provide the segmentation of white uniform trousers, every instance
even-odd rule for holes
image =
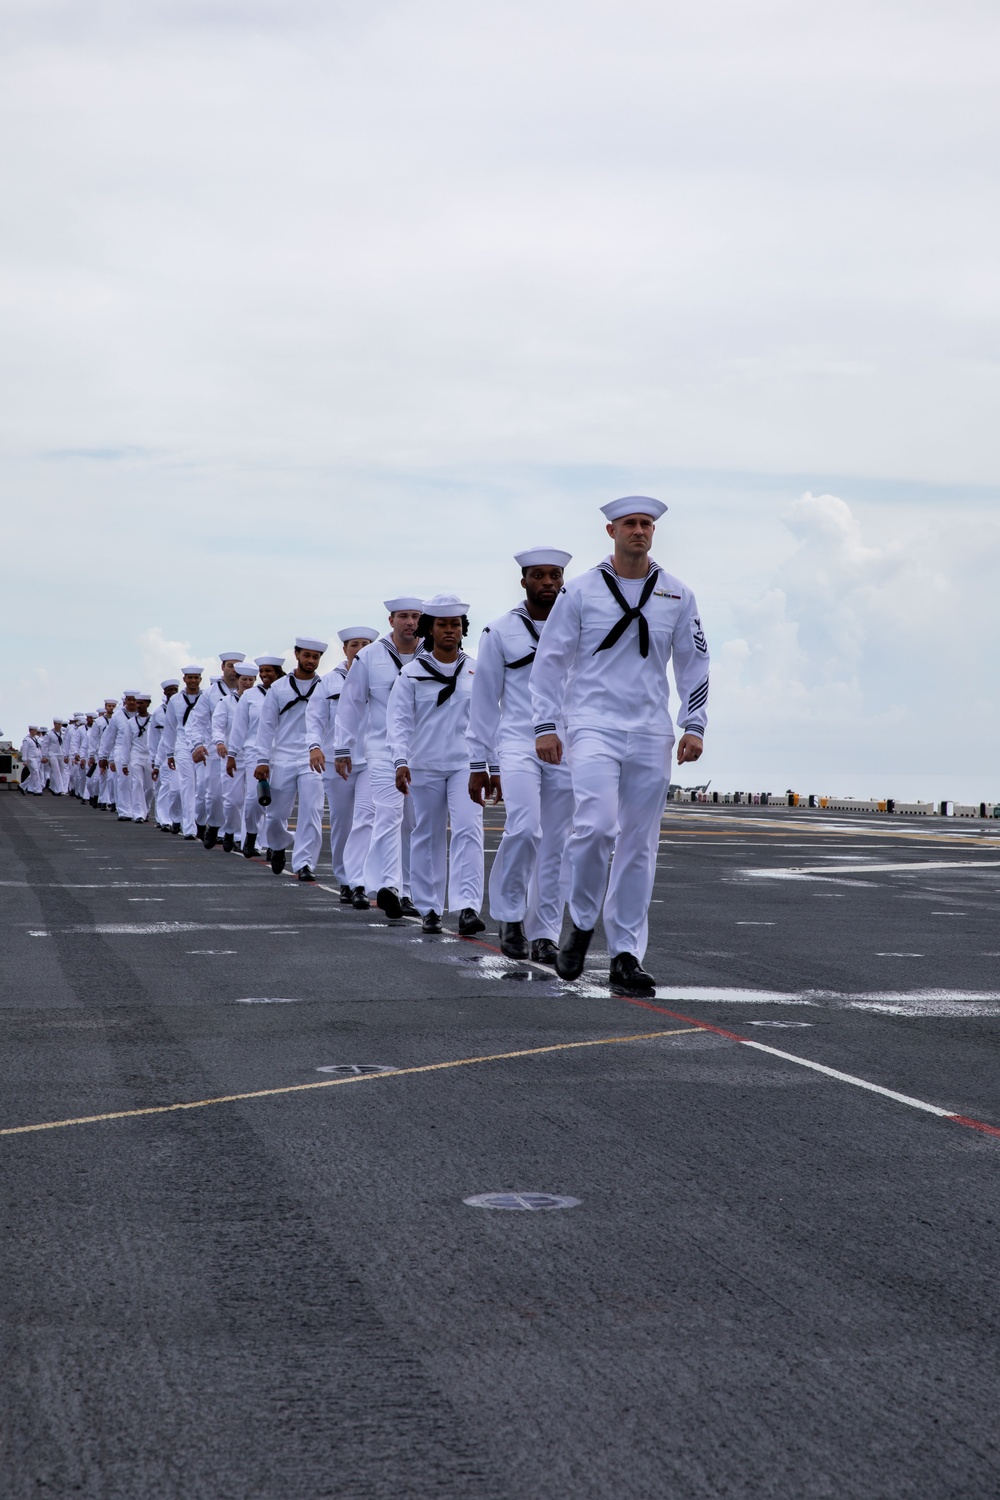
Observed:
[[[353,888],[365,886],[365,866],[370,846],[375,810],[371,795],[368,768],[366,764],[355,773],[353,814],[351,828],[346,841],[343,854],[344,882]]]
[[[568,765],[550,766],[538,760],[533,742],[501,752],[499,758],[506,816],[505,827],[491,871],[489,885],[490,913],[497,922],[523,922],[528,941],[544,938],[559,941],[564,898],[563,869],[566,843],[573,825],[574,796]]]
[[[370,843],[374,811],[369,792],[367,765],[354,766],[346,781],[332,769],[332,759],[324,776],[324,789],[330,816],[330,845],[333,876],[338,884],[360,885],[364,884],[364,865]],[[353,836],[353,844],[348,858],[348,845]],[[351,880],[352,869],[355,877]]]
[[[408,800],[413,803],[415,821],[411,842],[410,876],[412,902],[422,916],[430,912],[459,911],[470,906],[478,911],[482,904],[484,880],[484,841],[482,809],[469,796],[467,766],[452,773],[414,770]],[[450,859],[447,838],[449,819],[451,826]]]
[[[175,755],[176,776],[180,807],[180,819],[183,836],[196,836],[200,819],[198,813],[199,801],[204,801],[202,789],[205,781],[205,770],[204,763],[196,763],[192,760],[191,751],[182,746]]]
[[[84,796],[89,798],[96,796],[99,798],[100,788],[100,780],[101,774],[95,763],[95,767],[92,773],[86,776],[84,784]]]
[[[209,761],[198,763],[197,771],[195,808],[196,828],[207,826],[210,807],[210,780]],[[207,748],[207,753],[210,757],[215,753],[213,748],[210,744]]]
[[[177,773],[164,763],[159,767],[155,798],[155,821],[162,826],[181,821],[180,803],[177,784]]]
[[[229,779],[225,774],[225,761],[219,757],[214,741],[207,748],[208,756],[206,786],[206,815],[204,820],[207,825],[223,830],[225,815],[225,784]],[[235,829],[229,830],[235,833]]]
[[[134,759],[129,762],[129,775],[123,778],[129,790],[129,815],[134,819],[140,818],[144,819],[148,818],[152,792],[151,767],[148,759],[139,760]]]
[[[103,807],[109,804],[111,800],[111,773],[107,770],[98,770],[98,787],[99,805]]]
[[[57,794],[64,794],[68,787],[68,769],[60,752],[58,756],[50,755],[47,768],[50,790]]]
[[[237,763],[233,776],[228,776],[223,765],[221,794],[222,798],[222,820],[218,826],[222,835],[231,835],[236,839],[242,839],[244,802],[246,794],[246,767]]]
[[[569,872],[568,909],[573,922],[582,929],[594,929],[604,897],[603,918],[610,956],[629,952],[642,961],[648,940],[648,911],[654,882],[656,855],[668,788],[673,740],[669,737],[581,728],[567,734],[567,750],[574,794],[574,829],[566,847]],[[614,850],[609,878],[608,864]]]
[[[22,784],[22,788],[26,793],[39,794],[44,791],[44,779],[43,774],[44,768],[41,763],[40,757],[25,762],[29,767],[30,775]]]
[[[414,822],[412,799],[400,793],[395,786],[395,770],[390,760],[379,758],[368,762],[369,786],[374,812],[370,844],[365,862],[364,885],[369,892],[375,892],[384,887],[391,887],[403,894],[410,894],[410,844]]]
[[[258,798],[258,788],[259,784],[252,774],[257,762],[253,759],[241,766],[237,765],[234,780],[238,780],[242,775],[244,787],[242,810],[242,823],[240,833],[241,843],[245,841],[247,834],[253,834],[258,840],[264,828],[266,811],[260,804]]]
[[[114,803],[119,817],[131,817],[132,794],[131,777],[124,774],[120,763],[116,762],[117,769],[112,775]]]
[[[314,871],[318,863],[322,840],[322,818],[324,797],[323,776],[309,769],[299,770],[295,763],[285,765],[271,763],[270,770],[271,804],[265,811],[265,842],[272,851],[292,848],[291,860],[293,873],[308,865]],[[294,839],[287,826],[297,796],[298,801]]]

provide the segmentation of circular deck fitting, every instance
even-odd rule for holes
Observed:
[[[466,1205],[481,1208],[522,1211],[539,1211],[571,1208],[579,1205],[581,1200],[567,1196],[533,1192],[524,1193],[508,1192],[493,1192],[469,1197],[463,1200]]]
[[[315,1070],[321,1073],[337,1076],[362,1076],[391,1073],[398,1070],[395,1065],[377,1064],[339,1064],[320,1066]]]

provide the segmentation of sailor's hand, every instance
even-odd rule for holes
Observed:
[[[102,772],[106,772],[108,768],[108,761],[105,759],[100,759],[98,763],[99,764],[99,768]]]
[[[469,790],[470,796],[474,803],[481,806],[487,803],[494,805],[502,799],[502,789],[500,777],[483,772],[471,772],[469,780]]]
[[[553,733],[536,736],[536,753],[539,759],[545,763],[558,765],[562,762],[563,754],[563,745],[558,735]]]
[[[347,780],[351,774],[352,768],[352,760],[350,756],[344,756],[335,758],[335,771],[342,779]]]
[[[151,779],[154,783],[158,781],[159,775],[159,770],[157,767],[153,767],[151,771]]]
[[[402,766],[396,769],[395,776],[396,789],[404,795],[408,795],[411,781],[411,776],[410,769],[406,766]]]
[[[225,759],[227,754],[227,746],[222,742],[218,742],[216,745],[216,750],[218,755],[221,759]]]
[[[123,775],[127,776],[129,774],[129,770],[128,766],[123,766],[121,769]]]
[[[196,764],[205,763],[207,760],[207,751],[205,746],[199,744],[191,753],[192,761]]]
[[[317,747],[310,748],[310,766],[313,771],[321,773],[325,772],[326,766],[325,756],[321,748]]]
[[[230,778],[234,777],[236,766],[236,758],[231,755],[227,757],[226,768],[226,773]]]
[[[257,765],[254,771],[254,778],[259,781],[265,781],[269,779],[269,766],[266,762]]]
[[[170,770],[174,771],[176,768],[175,760],[173,756],[168,756],[167,761],[167,765]]]
[[[678,765],[697,761],[703,753],[703,741],[700,736],[690,733],[685,733],[681,738],[678,746],[676,758]]]

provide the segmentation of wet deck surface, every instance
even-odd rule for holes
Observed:
[[[599,929],[587,975],[575,986],[500,956],[492,944],[437,937],[340,906],[331,881],[318,888],[62,799],[0,796],[0,1128],[53,1124],[3,1136],[3,1496],[115,1500],[352,1497],[789,1497],[992,1497],[999,1491],[997,1298],[1000,1153],[1000,1125],[1000,831],[987,823],[852,817],[774,809],[677,809],[666,816],[647,963],[660,981],[656,1001],[643,1006],[610,994]],[[569,1194],[575,1208],[517,1212],[467,1207],[463,1199],[494,1190]],[[321,1068],[376,1064],[398,1072],[343,1080]]]

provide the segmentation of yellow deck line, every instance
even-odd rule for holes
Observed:
[[[700,1027],[687,1027],[673,1030],[594,1039],[453,1060],[399,1069],[383,1074],[364,1074],[169,1104],[4,1128],[0,1129],[0,1136],[10,1136],[115,1120],[163,1114],[249,1100],[268,1098],[308,1091],[326,1089],[340,1085],[403,1077],[478,1064],[583,1048],[631,1042],[692,1033],[704,1029]]]

